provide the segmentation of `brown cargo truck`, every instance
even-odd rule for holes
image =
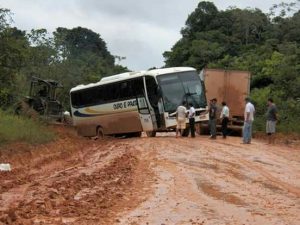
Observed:
[[[219,116],[221,108],[221,102],[224,101],[226,102],[230,110],[230,118],[229,129],[234,130],[241,131],[243,125],[244,115],[244,106],[245,104],[244,99],[249,95],[250,91],[250,79],[251,75],[250,72],[246,71],[222,70],[220,69],[204,69],[204,76],[206,92],[206,97],[208,101],[213,98],[217,98],[218,102],[219,110]],[[221,127],[219,120],[217,127]]]

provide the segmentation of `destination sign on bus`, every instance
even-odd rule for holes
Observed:
[[[128,101],[120,102],[113,104],[113,109],[115,110],[129,108],[137,106],[137,104],[136,100],[130,100]]]

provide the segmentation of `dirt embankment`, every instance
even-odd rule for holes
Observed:
[[[73,132],[60,129],[60,137],[56,142],[46,145],[33,147],[20,144],[11,145],[1,150],[0,161],[11,163],[13,171],[0,174],[1,183],[0,192],[0,224],[102,224],[137,225],[141,224],[156,225],[185,225],[195,224],[216,225],[225,224],[232,225],[275,224],[298,225],[300,220],[300,148],[293,145],[266,145],[264,141],[254,139],[251,145],[240,144],[240,138],[229,137],[225,139],[210,140],[204,136],[194,138],[175,138],[172,133],[153,138],[111,139],[100,142],[77,137]]]
[[[146,159],[142,164],[139,158],[140,152],[120,140],[97,142],[77,137],[72,130],[65,130],[59,127],[60,139],[53,143],[35,147],[22,144],[14,144],[1,149],[0,161],[11,163],[13,170],[9,172],[0,172],[1,185],[0,190],[0,224],[112,224],[115,220],[115,214],[129,205],[134,208],[140,201],[134,193],[137,189],[142,189],[149,176],[149,163]]]

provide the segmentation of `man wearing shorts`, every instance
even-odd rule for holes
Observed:
[[[180,134],[181,137],[182,135],[182,133],[185,128],[186,130],[186,120],[187,110],[185,106],[186,104],[185,100],[184,102],[183,100],[182,105],[178,106],[176,113],[177,124],[176,131],[176,139],[178,136],[178,131]]]
[[[273,100],[274,99],[270,98],[268,100],[268,107],[266,115],[267,119],[266,126],[266,132],[268,136],[268,144],[273,144],[275,143],[275,139],[276,123],[278,118],[277,117],[277,108],[275,104],[274,105]]]

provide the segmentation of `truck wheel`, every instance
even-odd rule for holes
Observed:
[[[147,138],[148,137],[155,137],[156,135],[156,131],[146,131]]]

